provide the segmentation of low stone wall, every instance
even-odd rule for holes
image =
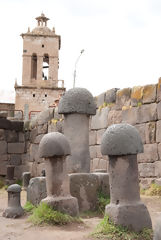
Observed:
[[[109,125],[119,123],[129,123],[137,128],[141,136],[144,146],[144,153],[138,154],[138,165],[140,177],[141,184],[145,186],[149,184],[156,178],[161,177],[161,80],[160,78],[158,84],[154,85],[148,85],[141,87],[126,88],[121,90],[117,89],[112,89],[107,91],[96,97],[97,109],[96,115],[91,118],[90,129],[90,145],[91,167],[91,171],[94,171],[96,169],[106,169],[108,172],[108,164],[107,157],[101,155],[100,148],[101,139],[102,135]]]

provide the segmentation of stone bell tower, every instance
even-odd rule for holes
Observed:
[[[16,99],[15,104],[15,110],[22,110],[24,113],[25,119],[28,119],[30,115],[35,113],[38,111],[42,111],[52,105],[57,98],[65,91],[64,86],[64,80],[58,80],[59,56],[59,52],[61,41],[60,36],[55,34],[55,29],[51,29],[47,27],[47,22],[49,19],[42,12],[41,16],[36,18],[37,22],[37,27],[32,30],[28,29],[27,33],[22,33],[21,35],[23,39],[23,53],[22,82],[22,86],[18,86],[15,82]]]

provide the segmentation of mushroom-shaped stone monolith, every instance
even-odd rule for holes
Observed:
[[[96,115],[96,107],[93,96],[89,91],[84,88],[73,88],[66,92],[60,100],[58,108],[58,112],[61,114],[64,114],[64,135],[68,138],[71,148],[71,156],[67,157],[68,167],[68,173],[86,173],[90,172],[90,165],[89,142],[89,115]]]
[[[24,211],[22,207],[21,208],[20,197],[21,187],[17,184],[12,184],[14,185],[10,185],[7,190],[8,194],[8,206],[3,213],[3,216],[7,218],[16,218],[22,216],[24,213]]]
[[[137,161],[137,153],[143,152],[143,145],[139,134],[136,128],[128,124],[114,124],[107,129],[103,135],[101,145],[101,151],[103,155],[109,155],[109,170],[110,192],[110,204],[106,206],[105,212],[114,223],[120,225],[128,227],[128,228],[137,232],[142,230],[144,228],[152,228],[151,219],[148,211],[145,205],[141,202],[140,198],[139,187],[138,168]]]
[[[39,156],[46,159],[45,160],[46,183],[47,191],[47,197],[41,201],[45,202],[52,207],[57,210],[68,214],[72,216],[76,216],[79,214],[78,203],[77,199],[76,198],[71,196],[70,194],[69,187],[69,181],[66,168],[66,156],[70,154],[71,153],[70,146],[66,138],[63,134],[57,132],[53,132],[45,135],[44,136],[41,140],[39,147]]]

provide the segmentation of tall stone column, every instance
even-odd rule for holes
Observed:
[[[58,57],[50,57],[49,60],[49,81],[51,82],[52,86],[57,87],[58,87]]]
[[[96,106],[92,94],[87,90],[83,88],[73,88],[66,92],[59,102],[58,111],[59,113],[64,114],[64,133],[69,141],[71,148],[71,155],[67,159],[68,173],[90,173],[90,165],[89,142],[89,115],[95,115],[96,111]]]
[[[109,155],[109,171],[110,193],[110,204],[106,206],[105,212],[109,217],[115,224],[125,226],[132,230],[139,232],[145,228],[152,228],[150,216],[148,211],[145,205],[141,202],[140,198],[139,187],[138,168],[137,161],[137,153],[143,152],[143,145],[139,134],[135,127],[128,124],[114,124],[109,127],[105,132],[102,138],[101,149],[102,155]]]
[[[43,56],[37,56],[37,82],[38,82],[42,81],[42,77],[43,67]]]

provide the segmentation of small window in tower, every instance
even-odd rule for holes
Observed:
[[[35,94],[33,94],[33,97],[35,97]]]
[[[47,94],[45,94],[45,97],[47,97]]]
[[[44,44],[42,44],[42,48],[44,48]]]
[[[25,49],[22,51],[25,53],[28,51]]]

